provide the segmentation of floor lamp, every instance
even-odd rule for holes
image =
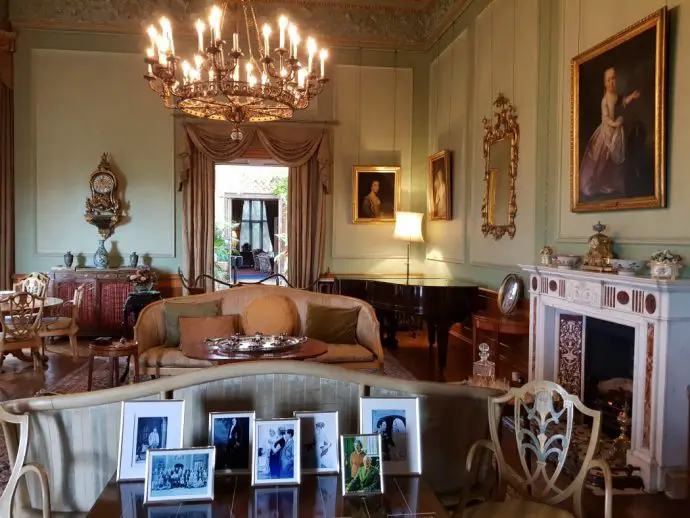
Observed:
[[[396,220],[393,237],[407,242],[406,284],[409,284],[410,260],[410,252],[412,242],[418,242],[423,243],[424,241],[422,230],[423,213],[409,212],[404,212],[398,211],[396,214]]]

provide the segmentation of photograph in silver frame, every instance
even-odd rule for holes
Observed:
[[[251,474],[252,449],[254,428],[255,412],[213,412],[209,414],[209,445],[216,447],[216,474]]]
[[[300,442],[300,423],[298,418],[255,420],[252,466],[252,485],[282,485],[299,484],[301,475]]]
[[[301,471],[305,474],[331,474],[339,472],[339,418],[338,411],[315,412],[303,411],[295,411],[294,416],[300,420],[301,450]]]
[[[361,397],[360,402],[360,433],[379,433],[382,437],[382,457],[386,473],[390,475],[403,475],[412,474],[417,475],[422,473],[419,399],[415,397]]]
[[[205,500],[212,500],[214,496],[215,447],[204,447],[149,450],[147,454],[144,503],[165,502],[183,502]]]
[[[146,471],[146,454],[149,449],[174,448],[179,448],[183,446],[184,400],[149,400],[147,401],[126,401],[122,403],[118,451],[118,461],[116,475],[116,480],[144,480]]]
[[[382,447],[381,434],[348,434],[341,436],[341,452],[342,494],[346,496],[351,495],[364,495],[379,494],[384,492],[384,465],[381,457]]]
[[[254,490],[253,511],[252,516],[255,518],[272,517],[291,518],[298,518],[299,514],[299,489],[296,487],[280,487],[276,488],[257,488]]]

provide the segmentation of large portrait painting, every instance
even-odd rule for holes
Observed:
[[[399,208],[400,188],[400,167],[394,166],[353,166],[353,223],[362,223],[394,222],[396,218],[396,212]]]
[[[572,79],[572,108],[571,211],[578,212],[665,207],[665,144],[666,20],[667,12],[664,8],[574,58],[571,63]]]
[[[452,220],[452,198],[451,153],[447,150],[442,150],[429,157],[429,167],[427,183],[427,194],[429,217],[432,220]]]

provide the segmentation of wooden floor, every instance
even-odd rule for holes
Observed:
[[[86,362],[86,358],[74,359],[70,356],[67,344],[58,343],[51,346],[51,350],[63,354],[51,354],[43,373],[34,373],[31,365],[26,364],[15,359],[7,359],[3,366],[3,372],[0,376],[0,401],[31,396],[41,389],[48,386]],[[670,500],[663,494],[650,495],[614,496],[614,518],[659,518],[666,517],[681,518],[690,517],[690,500]],[[435,365],[435,354],[430,354],[426,341],[426,333],[418,333],[416,337],[409,333],[400,333],[400,346],[395,350],[390,351],[417,379],[432,381],[439,379]],[[447,367],[445,377],[446,381],[460,381],[468,378],[471,373],[472,356],[469,346],[459,341],[452,341],[449,350]],[[588,494],[585,499],[585,507],[588,512],[587,516],[593,518],[603,517],[603,498]],[[459,459],[458,464],[462,463],[465,459]]]

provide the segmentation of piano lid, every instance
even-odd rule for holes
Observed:
[[[450,288],[459,287],[476,287],[479,285],[476,282],[459,279],[437,278],[420,278],[418,277],[410,278],[408,282],[405,276],[395,277],[367,276],[348,276],[344,275],[339,277],[344,280],[349,279],[353,280],[372,281],[383,283],[424,287],[446,287]]]

